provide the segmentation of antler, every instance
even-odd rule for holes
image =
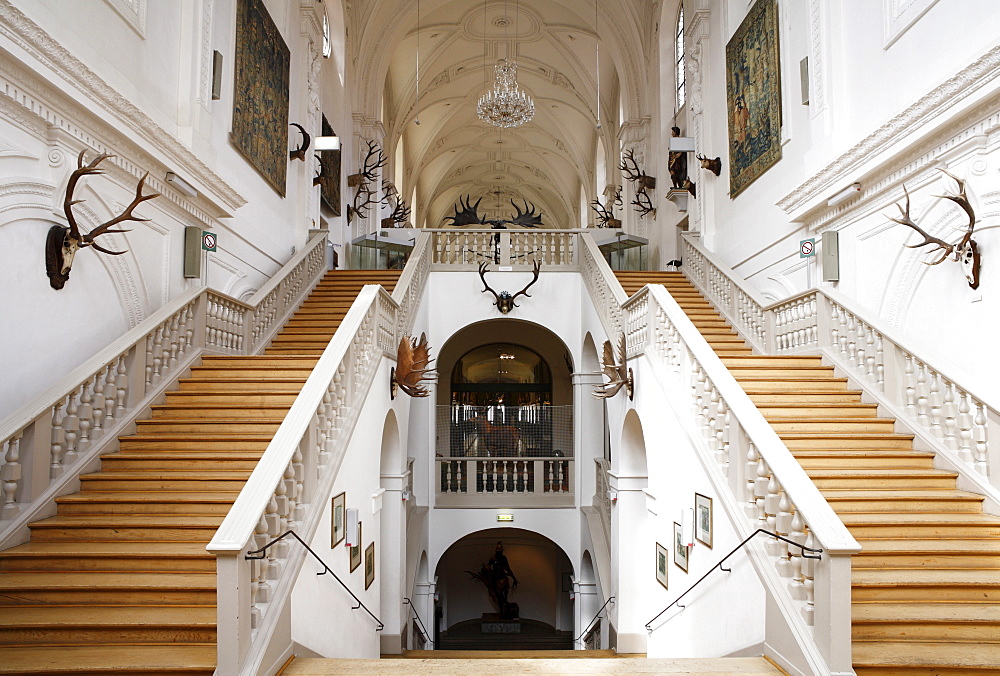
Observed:
[[[298,159],[299,160],[305,161],[305,156],[310,144],[311,137],[301,125],[297,123],[290,123],[290,126],[298,128],[302,135],[302,140],[300,146],[289,153],[290,160]]]
[[[635,210],[643,217],[651,213],[655,219],[656,210],[645,190],[640,190],[636,192],[635,199],[630,203],[636,207]]]
[[[590,203],[591,207],[597,214],[598,220],[600,224],[600,227],[606,227],[608,221],[614,218],[613,209],[609,209],[598,200],[596,199]]]
[[[106,159],[114,155],[103,153],[94,158],[88,165],[84,165],[84,157],[87,150],[82,150],[78,157],[78,168],[72,172],[67,184],[64,200],[64,210],[69,226],[69,232],[66,238],[79,241],[81,237],[75,216],[72,210],[72,206],[84,200],[73,200],[73,194],[80,177],[91,174],[104,174],[103,170],[97,169],[98,165]]]
[[[529,283],[520,291],[511,296],[511,303],[513,307],[519,307],[515,304],[512,303],[518,296],[523,295],[530,298],[531,297],[526,291],[538,280],[540,273],[540,269],[541,261],[535,260],[533,267],[533,273],[534,275],[532,281]]]
[[[621,163],[618,168],[623,172],[623,176],[626,180],[633,181],[641,179],[645,174],[639,167],[634,157],[634,149],[630,149],[624,153]]]
[[[374,140],[367,140],[368,151],[363,161],[363,167],[360,174],[370,181],[376,180],[377,176],[376,171],[387,164],[387,159],[382,150]]]
[[[960,207],[967,215],[969,219],[969,223],[966,231],[962,238],[953,248],[957,258],[959,252],[963,250],[971,240],[976,221],[976,215],[967,196],[965,188],[966,182],[943,169],[938,169],[943,173],[957,182],[958,186],[958,194],[954,195],[950,194],[938,195],[937,197],[943,198],[952,201]]]
[[[459,205],[454,205],[455,215],[444,217],[453,221],[450,225],[456,226],[477,225],[485,224],[478,214],[478,207],[483,198],[479,198],[475,204],[471,204],[471,195],[467,195],[464,200],[460,197]],[[463,208],[459,212],[459,206]]]
[[[955,249],[955,245],[950,244],[939,238],[931,236],[912,221],[909,214],[910,208],[910,200],[908,192],[904,184],[903,188],[906,199],[906,204],[905,209],[897,203],[896,205],[901,213],[901,218],[887,217],[892,221],[912,228],[924,238],[924,241],[913,245],[903,245],[909,248],[916,248],[930,244],[936,245],[934,249],[928,251],[932,253],[941,250],[945,251],[937,260],[924,262],[929,265],[935,265],[940,263],[946,259]],[[964,182],[961,186],[962,191],[958,198],[964,197]],[[956,196],[943,196],[957,201]],[[971,227],[969,233],[971,236]]]
[[[608,380],[595,388],[592,393],[594,397],[607,399],[616,395],[625,386],[631,400],[633,391],[633,381],[627,365],[627,358],[626,339],[624,333],[620,333],[617,350],[613,348],[610,340],[606,340],[603,346],[602,375],[607,376]]]
[[[362,183],[358,188],[353,201],[353,208],[355,213],[362,219],[367,218],[368,213],[366,208],[370,205],[374,204],[378,201],[375,192],[369,189],[367,183]],[[364,195],[363,201],[359,204],[359,199]]]
[[[318,171],[314,176],[312,185],[314,186],[321,185],[323,180],[326,179],[325,168],[322,162],[322,157],[317,153],[313,153],[318,161],[317,164]]]
[[[537,227],[543,225],[542,220],[542,215],[540,211],[535,216],[535,206],[524,199],[525,211],[522,211],[511,198],[511,202],[516,211],[516,215],[513,219],[509,220],[510,223],[527,227]]]
[[[434,380],[433,374],[428,375],[431,370],[430,363],[434,360],[430,357],[426,334],[422,332],[419,342],[409,336],[401,337],[397,352],[397,365],[393,374],[393,380],[404,392],[412,397],[426,397],[429,393],[425,385],[421,385],[422,381]]]
[[[484,284],[483,292],[488,291],[493,294],[496,300],[496,304],[500,302],[500,295],[494,290],[489,286],[485,279],[485,274],[488,270],[489,263],[484,261],[479,264],[479,274]]]
[[[399,198],[393,210],[390,215],[390,218],[396,223],[402,225],[406,223],[411,213],[411,209],[404,200],[400,199]]]

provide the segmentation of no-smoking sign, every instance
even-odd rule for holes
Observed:
[[[813,238],[800,241],[800,250],[799,248],[800,258],[805,258],[814,256],[816,252],[815,239]]]
[[[202,239],[202,246],[203,250],[213,252],[217,251],[217,237],[214,233],[208,232],[203,232]]]

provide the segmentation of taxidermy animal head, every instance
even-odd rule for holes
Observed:
[[[429,356],[429,347],[427,343],[426,335],[422,332],[419,341],[408,336],[403,336],[400,340],[397,352],[397,365],[391,371],[390,378],[391,395],[394,399],[397,387],[407,394],[412,397],[427,397],[429,392],[422,381],[433,380],[436,374],[431,373],[430,364],[433,360]]]
[[[515,307],[520,307],[514,302],[517,297],[523,295],[526,297],[530,297],[527,291],[538,279],[540,271],[540,261],[535,261],[533,269],[534,275],[532,281],[527,284],[522,290],[512,295],[506,291],[498,293],[489,286],[485,279],[485,274],[488,270],[488,262],[483,262],[479,264],[479,273],[484,285],[483,293],[488,291],[494,295],[495,299],[495,304],[499,311],[504,314],[508,313]]]
[[[714,175],[719,176],[721,172],[721,157],[718,157],[711,159],[703,155],[699,154],[695,156],[700,162],[702,167],[711,171]]]
[[[602,375],[607,376],[608,382],[594,389],[593,396],[599,398],[610,398],[614,396],[625,386],[630,401],[634,397],[634,381],[631,369],[627,367],[626,352],[626,339],[624,333],[621,333],[617,348],[617,355],[610,340],[605,341],[603,346]]]
[[[931,253],[941,252],[935,260],[925,261],[926,265],[937,265],[953,255],[953,260],[962,264],[969,286],[973,289],[978,288],[981,259],[977,244],[972,238],[976,220],[975,213],[966,194],[965,181],[956,177],[944,170],[939,170],[957,182],[958,194],[937,195],[936,197],[947,199],[955,203],[966,213],[969,221],[960,240],[954,244],[930,235],[914,223],[909,215],[910,199],[905,187],[906,207],[896,204],[901,214],[900,218],[889,217],[892,221],[910,227],[923,237],[924,241],[911,245],[903,245],[910,249],[933,244],[933,249],[927,250]]]
[[[310,145],[311,137],[301,125],[297,123],[290,123],[290,125],[298,128],[302,135],[302,140],[299,147],[289,152],[290,160],[300,160],[305,161],[306,157],[306,153]]]
[[[97,165],[113,155],[101,153],[88,164],[84,164],[85,149],[78,157],[78,168],[72,172],[67,185],[64,201],[64,210],[69,227],[54,225],[48,231],[46,243],[46,271],[53,289],[60,290],[68,279],[74,258],[78,250],[90,246],[96,250],[111,255],[122,255],[127,251],[111,251],[96,243],[94,239],[103,234],[130,232],[129,230],[111,229],[115,225],[125,221],[145,222],[151,219],[135,217],[132,212],[141,203],[159,196],[158,193],[143,195],[144,184],[148,176],[148,172],[140,179],[137,185],[135,197],[121,214],[99,225],[89,233],[81,234],[73,212],[72,206],[84,200],[73,200],[73,194],[80,178],[87,175],[104,173]]]

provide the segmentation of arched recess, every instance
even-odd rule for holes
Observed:
[[[644,626],[646,609],[643,599],[650,552],[654,550],[647,526],[649,513],[647,506],[647,457],[642,423],[635,409],[626,411],[621,437],[620,447],[611,476],[611,488],[618,497],[612,512],[612,567],[616,600],[613,613],[613,621],[616,631],[616,645],[612,646],[620,652],[646,652],[647,635]]]
[[[376,577],[379,587],[380,618],[386,624],[380,636],[382,654],[400,654],[403,647],[403,635],[407,610],[402,602],[406,571],[406,515],[402,493],[405,486],[405,465],[395,411],[390,409],[387,414],[383,425],[380,456],[380,489],[374,502],[379,526],[379,546],[382,551],[376,551]]]
[[[465,637],[479,637],[484,614],[495,614],[499,610],[491,601],[487,588],[469,573],[482,573],[482,567],[495,556],[498,542],[503,545],[503,552],[518,583],[509,593],[508,601],[518,605],[522,637],[530,635],[547,638],[568,648],[571,644],[574,625],[574,604],[570,596],[574,567],[566,552],[554,541],[536,532],[518,528],[491,528],[470,533],[452,543],[444,552],[435,566],[441,634],[440,648],[446,649],[452,641]],[[497,643],[502,645],[505,639],[518,639],[518,634],[502,635]]]
[[[630,409],[626,414],[623,426],[618,464],[618,476],[639,477],[645,479],[647,475],[647,465],[646,448],[641,420],[634,409]]]
[[[601,367],[597,345],[593,335],[588,332],[584,338],[581,354],[581,362],[580,373],[574,377],[578,385],[578,405],[580,409],[580,438],[589,442],[580,445],[580,485],[584,495],[590,494],[596,485],[597,466],[593,460],[601,458],[610,459],[610,445],[606,443],[607,437],[607,401],[592,396],[593,389],[604,381],[598,373]]]
[[[601,648],[605,643],[602,638],[607,633],[606,622],[595,619],[605,600],[592,558],[589,550],[585,550],[582,555],[580,570],[574,586],[579,617],[577,624],[583,637],[584,649],[592,649]]]

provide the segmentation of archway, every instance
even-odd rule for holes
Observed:
[[[572,598],[573,565],[564,550],[549,538],[532,531],[513,528],[494,528],[469,534],[452,544],[439,559],[436,570],[440,631],[438,649],[498,650],[571,649],[574,625],[574,607]],[[510,573],[507,577],[509,587],[499,600],[477,576],[489,579],[489,571],[503,565],[500,556],[505,557]],[[502,617],[500,611],[504,602],[515,607]],[[502,543],[502,552],[498,552],[498,543]]]
[[[380,649],[383,654],[400,654],[403,647],[403,629],[405,625],[405,612],[402,602],[406,571],[405,562],[406,515],[401,495],[406,483],[405,468],[400,440],[400,434],[395,412],[390,410],[386,416],[383,426],[380,457],[380,488],[374,500],[376,515],[378,521],[380,550],[375,553],[381,615],[385,626],[380,635]]]

